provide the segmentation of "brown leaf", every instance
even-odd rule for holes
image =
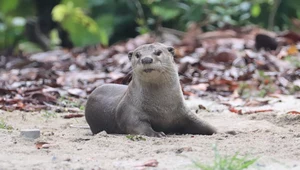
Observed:
[[[141,165],[137,165],[136,167],[157,167],[157,166],[159,162],[155,159],[151,159],[151,160],[145,162]]]
[[[287,114],[300,114],[300,112],[298,111],[291,111],[287,112]]]
[[[222,79],[224,78],[218,79],[220,78],[216,78],[210,81],[210,86],[208,87],[210,90],[223,91],[230,91],[232,92],[239,87],[238,82],[232,80]]]
[[[51,102],[55,103],[57,99],[55,99],[57,98],[49,94],[41,92],[37,92],[32,94],[31,95],[30,97],[37,100],[39,103],[47,102]]]
[[[44,105],[34,105],[30,103],[30,104],[25,105],[25,107],[21,110],[28,111],[38,111],[47,109],[48,107]]]
[[[298,33],[291,31],[287,31],[278,36],[283,37],[289,40],[291,44],[292,42],[293,44],[299,42],[300,40],[300,35]]]
[[[69,94],[70,94],[77,97],[82,97],[83,98],[87,96],[87,94],[84,90],[76,88],[72,88],[74,89],[69,89],[67,90]]]
[[[198,108],[201,110],[207,110],[206,107],[200,104],[199,103]]]
[[[179,66],[178,72],[181,74],[184,74],[188,69],[189,63],[185,62],[187,63],[181,63]]]
[[[300,28],[300,20],[296,18],[292,18],[292,24],[297,27]]]
[[[213,57],[212,59],[217,63],[225,63],[229,64],[233,63],[233,62],[237,57],[236,52],[235,52],[231,50],[225,49],[227,50],[223,50],[219,52],[214,56]]]
[[[198,42],[197,36],[201,34],[202,33],[201,26],[198,24],[194,22],[192,22],[192,23],[188,25],[187,32],[184,36],[182,40],[182,44],[187,46],[190,47],[194,48],[198,46],[199,44],[199,40]]]
[[[33,54],[35,55],[31,55],[30,59],[33,61],[46,62],[53,62],[60,61],[64,59],[64,60],[70,58],[70,54],[67,54],[66,51],[62,50],[55,50],[53,51],[44,52]]]
[[[71,114],[67,115],[64,115],[63,117],[64,119],[77,118],[82,117],[85,115],[81,114]]]
[[[183,91],[183,94],[187,96],[194,96],[197,95],[189,91]]]
[[[291,45],[287,50],[287,54],[290,55],[295,55],[299,53],[298,49],[295,45]]]
[[[191,88],[195,90],[206,91],[208,86],[210,85],[207,83],[201,83],[194,85],[190,86]]]
[[[105,79],[106,75],[104,72],[100,72],[100,73],[92,71],[83,70],[79,72],[78,71],[68,72],[61,75],[56,79],[57,84],[64,86],[75,87],[79,87],[80,82],[84,82],[91,83],[96,81],[97,80]]]
[[[254,100],[249,100],[243,105],[248,106],[261,106],[269,104],[269,100],[262,101]]]
[[[13,89],[1,88],[0,89],[0,95],[4,95],[14,93],[18,92],[17,91]]]
[[[36,142],[35,144],[37,149],[42,149],[43,148],[47,149],[49,147],[44,147],[46,146],[50,143],[47,142]]]
[[[242,110],[241,109],[239,110],[231,106],[230,108],[229,106],[229,111],[234,112],[232,113],[242,114]]]
[[[256,113],[267,112],[271,112],[275,110],[272,109],[264,109],[260,110],[257,110],[244,112],[241,114],[251,114]]]

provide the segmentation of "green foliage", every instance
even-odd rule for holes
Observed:
[[[44,114],[43,112],[42,117],[46,118],[47,120],[51,118],[57,118],[57,114],[55,112],[49,111],[44,111]]]
[[[13,130],[13,127],[9,125],[2,119],[0,121],[0,129]]]
[[[284,60],[289,62],[290,64],[296,66],[294,67],[300,68],[300,61],[299,57],[295,56],[288,56],[284,58]]]
[[[238,25],[243,25],[251,23],[251,18],[255,18],[261,14],[261,3],[268,1],[266,0],[254,1],[230,0],[232,1],[218,0],[211,0],[207,1],[203,0],[187,0],[183,1],[175,0],[164,1],[158,0],[150,4],[149,1],[143,1],[146,7],[150,8],[153,16],[161,19],[164,21],[174,21],[175,25],[170,26],[172,27],[185,28],[187,23],[191,21],[206,23],[202,25],[205,29],[212,30],[225,25],[225,24]],[[147,16],[151,16],[151,14]]]
[[[19,0],[8,0],[10,1],[6,0],[1,0],[0,3],[0,9],[1,13],[6,14],[16,8],[18,4]]]
[[[163,26],[184,31],[191,21],[199,23],[203,30],[213,30],[228,24],[241,26],[254,23],[261,26],[267,28],[271,25],[271,29],[282,30],[288,28],[292,25],[291,18],[300,18],[300,1],[292,0],[229,0],[132,0],[61,0],[59,4],[52,9],[52,18],[57,22],[68,32],[71,40],[75,46],[85,46],[100,43],[104,45],[108,45],[117,41],[136,36],[138,34],[143,34],[155,29],[159,26]],[[25,43],[24,47],[28,41],[24,35],[24,29],[27,17],[32,17],[37,11],[34,0],[0,0],[0,49],[7,48],[20,48],[18,43]],[[50,35],[46,35],[51,39],[52,44],[57,45],[61,42],[57,31],[52,30]],[[273,12],[275,14],[273,19],[271,18]],[[278,10],[275,5],[279,3]],[[35,51],[34,47],[31,51]]]
[[[74,6],[75,7],[85,8],[83,9],[87,8],[88,5],[87,0],[62,0],[61,3],[62,4],[67,4],[71,2]]]
[[[22,36],[24,30],[25,20],[23,17],[7,17],[3,16],[3,19],[0,15],[0,19],[4,22],[2,23],[0,23],[0,47],[7,47],[14,44],[16,40]]]
[[[18,46],[18,49],[26,53],[31,54],[35,53],[42,52],[41,48],[36,44],[32,42],[26,41],[22,42],[20,42]]]
[[[143,137],[139,135],[126,135],[126,139],[127,138],[133,141],[145,141],[147,140]]]
[[[14,47],[17,47],[20,40],[24,40],[24,34],[23,34],[26,21],[25,17],[28,15],[32,15],[33,14],[29,12],[26,10],[31,10],[30,6],[26,3],[27,0],[20,1],[18,0],[0,0],[0,52],[2,48],[3,49],[8,48],[6,49],[12,48],[9,50],[13,50]]]
[[[15,0],[9,1],[1,0],[0,3],[0,47],[6,47],[13,44],[16,38],[20,36],[22,34],[25,23],[25,19],[22,17],[17,17],[9,15],[18,5],[19,0]]]
[[[100,37],[100,42],[102,42],[102,44],[107,45],[108,45],[109,41],[109,37],[112,35],[114,26],[114,16],[110,14],[106,14],[108,15],[103,15],[98,17],[97,19],[96,17],[96,22],[99,27],[103,26],[103,28],[101,29],[99,29]]]
[[[242,156],[244,157],[239,156],[239,153],[237,152],[232,156],[221,156],[215,146],[214,148],[215,154],[215,158],[213,164],[211,165],[203,164],[199,162],[195,161],[193,161],[195,167],[196,167],[202,170],[241,170],[246,169],[257,161],[257,157],[256,159],[248,159],[247,156]]]
[[[239,89],[238,91],[239,95],[243,98],[247,98],[251,97],[251,93],[252,91],[249,86],[250,85],[245,82],[240,82],[239,85],[238,89]]]
[[[261,83],[259,87],[259,93],[257,95],[260,97],[264,97],[269,94],[275,92],[276,88],[275,87],[274,82],[271,76],[266,75],[264,71],[262,70],[258,70],[259,80]]]
[[[59,22],[62,26],[70,35],[72,42],[77,46],[85,46],[98,43],[101,41],[102,44],[107,45],[108,45],[108,37],[106,33],[98,27],[97,23],[91,18],[85,14],[81,8],[75,6],[73,1],[66,1],[66,4],[60,4],[55,7],[52,12],[53,16],[53,20]]]
[[[254,17],[258,17],[259,16],[261,12],[261,8],[259,4],[254,4],[251,9],[251,15]]]
[[[82,105],[78,108],[82,111],[84,111],[85,110],[85,106],[83,105]]]
[[[181,13],[183,8],[184,8],[185,4],[182,4],[178,2],[170,3],[165,1],[161,1],[158,3],[154,3],[149,6],[151,10],[153,15],[159,17],[163,20],[168,20],[176,18]]]
[[[80,102],[78,101],[74,101],[74,98],[73,100],[70,98],[64,97],[60,97],[58,100],[59,105],[63,106],[64,107],[75,107],[81,109],[81,110],[84,109],[84,105],[80,104]]]

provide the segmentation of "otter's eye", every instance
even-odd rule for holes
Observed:
[[[142,56],[141,55],[138,51],[136,54],[136,58],[138,59]]]
[[[154,55],[160,56],[159,55],[163,52],[161,50],[156,50],[154,51]]]

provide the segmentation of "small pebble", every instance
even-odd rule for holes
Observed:
[[[35,139],[40,137],[40,130],[38,129],[22,129],[20,135],[20,136],[30,139]]]
[[[98,136],[107,137],[108,135],[106,131],[102,131],[99,133],[95,135]]]
[[[300,134],[294,134],[294,137],[299,138],[300,138]]]
[[[237,132],[233,130],[229,130],[231,131],[227,131],[226,133],[232,135],[237,135]]]

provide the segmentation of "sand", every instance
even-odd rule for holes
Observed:
[[[206,164],[212,163],[214,159],[214,146],[216,146],[220,155],[234,155],[237,151],[242,156],[247,155],[248,159],[259,158],[249,169],[300,169],[300,115],[287,114],[288,111],[300,111],[300,100],[290,96],[280,96],[280,98],[269,98],[271,104],[259,107],[238,107],[242,102],[240,101],[232,101],[231,104],[243,110],[273,109],[273,111],[248,115],[240,115],[230,112],[226,106],[208,99],[203,100],[197,99],[192,99],[188,101],[189,106],[193,109],[197,108],[199,104],[205,106],[208,110],[199,110],[198,115],[212,124],[219,130],[219,133],[211,136],[191,135],[168,135],[163,138],[156,138],[143,136],[136,140],[132,141],[125,135],[115,135],[102,133],[93,136],[87,126],[84,116],[80,118],[65,119],[61,116],[71,113],[66,112],[62,113],[56,113],[52,111],[30,112],[13,111],[13,112],[0,111],[0,118],[7,124],[12,126],[13,130],[0,129],[1,152],[0,153],[0,169],[111,169],[196,169],[193,165],[193,160]],[[20,136],[20,130],[28,128],[40,129],[41,133],[40,138],[34,139],[27,139]],[[45,142],[49,143],[48,148],[37,149],[35,142]],[[144,163],[151,161],[154,167],[144,167]],[[228,134],[228,131],[235,132],[235,134]]]

